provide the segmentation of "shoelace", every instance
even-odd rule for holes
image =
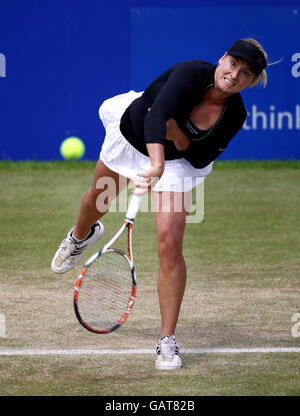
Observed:
[[[175,339],[174,341],[174,337],[168,336],[169,337],[165,338],[164,339],[159,341],[159,343],[158,347],[160,348],[161,352],[162,355],[167,358],[171,358],[175,355],[176,345],[177,345]]]
[[[58,247],[61,249],[60,256],[64,259],[65,259],[71,255],[73,251],[75,251],[79,246],[79,245],[75,243],[73,239],[71,237],[67,237],[69,238],[64,239],[60,246]]]

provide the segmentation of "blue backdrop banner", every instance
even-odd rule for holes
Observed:
[[[132,89],[142,91],[159,74],[174,63],[188,59],[201,59],[215,63],[238,38],[253,37],[260,41],[269,54],[269,63],[281,61],[267,68],[269,80],[267,87],[255,87],[242,93],[248,114],[245,125],[222,155],[222,159],[300,159],[300,8],[297,0],[275,0],[276,7],[266,6],[268,0],[247,0],[241,5],[239,0],[229,0],[226,8],[221,0],[212,0],[211,7],[203,7],[208,3],[200,0],[117,0],[113,2],[69,0],[14,0],[1,0],[0,23],[0,159],[23,160],[31,159],[48,160],[61,159],[59,148],[62,141],[69,136],[78,136],[84,141],[86,148],[85,159],[97,160],[105,132],[98,115],[98,108],[105,99]]]

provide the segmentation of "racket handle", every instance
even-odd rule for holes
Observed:
[[[139,207],[143,194],[140,195],[132,194],[129,204],[128,209],[126,215],[126,220],[130,221],[134,221],[135,218],[139,209]]]

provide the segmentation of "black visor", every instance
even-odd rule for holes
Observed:
[[[234,44],[228,51],[228,55],[242,58],[248,61],[255,76],[259,75],[267,65],[267,63],[264,54],[255,46],[251,43],[243,40],[237,40]]]

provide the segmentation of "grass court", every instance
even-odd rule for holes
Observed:
[[[73,311],[73,288],[80,266],[65,275],[57,275],[50,270],[52,256],[68,230],[74,223],[83,193],[91,183],[94,162],[5,162],[0,162],[1,207],[0,212],[1,245],[0,250],[0,313],[5,321],[5,331],[0,338],[0,396],[81,396],[118,396],[291,396],[300,394],[300,352],[276,352],[226,353],[214,352],[182,353],[183,369],[172,372],[159,372],[154,369],[156,341],[160,331],[160,318],[156,291],[157,255],[153,213],[141,212],[137,216],[133,238],[135,260],[138,282],[136,303],[124,326],[115,332],[105,335],[92,334],[80,326]],[[188,281],[176,335],[181,350],[195,350],[261,348],[300,348],[300,330],[296,323],[300,312],[300,162],[293,161],[279,162],[219,162],[204,183],[204,220],[198,224],[188,223],[185,235],[184,249],[188,272]],[[2,351],[22,351],[29,350],[141,350],[139,354],[88,354],[2,355]],[[113,235],[123,221],[124,213],[110,213],[103,218],[106,241]],[[93,246],[83,257],[83,262],[95,251]]]

